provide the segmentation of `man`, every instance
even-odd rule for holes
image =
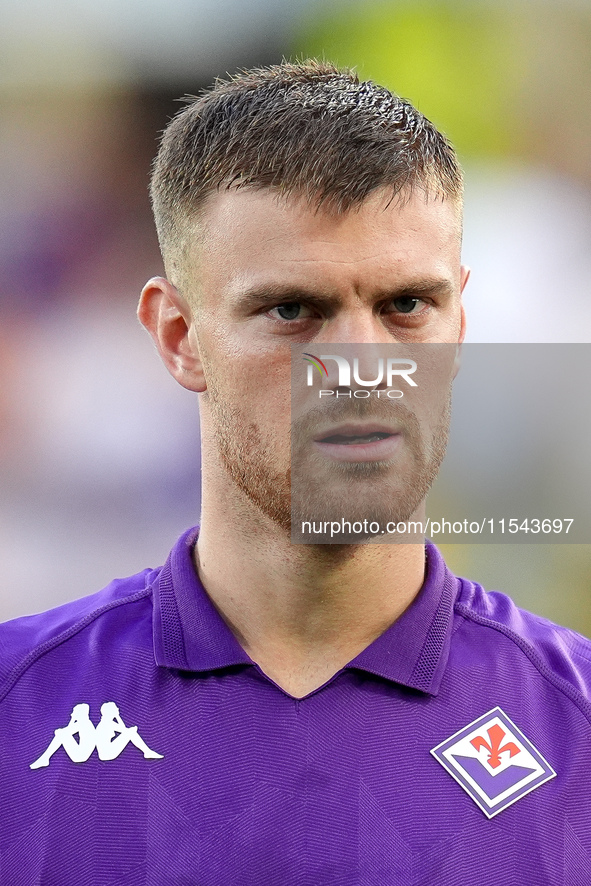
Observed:
[[[433,544],[390,543],[371,530],[360,543],[292,543],[291,358],[321,360],[344,349],[415,349],[444,345],[454,354],[465,333],[461,295],[469,274],[460,262],[462,178],[452,147],[417,110],[381,88],[327,65],[314,62],[247,72],[187,105],[166,130],[152,176],[152,199],[168,278],[150,279],[142,293],[138,314],[178,383],[200,394],[203,469],[202,522],[179,539],[165,565],[113,583],[98,595],[3,626],[0,695],[2,742],[2,882],[13,884],[311,884],[581,884],[591,882],[589,788],[591,644],[580,636],[516,609],[509,599],[451,575]],[[432,422],[374,396],[362,401],[345,396],[326,405],[327,424],[304,436],[325,481],[313,494],[315,507],[327,497],[351,511],[377,499],[380,519],[422,517],[426,492],[443,454],[447,415],[445,398]],[[117,753],[78,754],[74,737],[83,705],[98,733],[100,713],[125,740]],[[392,483],[392,496],[381,497],[382,483]]]

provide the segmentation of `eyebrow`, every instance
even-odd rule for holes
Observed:
[[[235,307],[240,309],[251,310],[273,303],[277,304],[303,301],[319,307],[337,307],[342,299],[337,295],[298,285],[268,283],[245,290],[236,297]],[[431,294],[450,295],[453,291],[453,286],[450,280],[446,278],[422,278],[417,280],[406,282],[397,287],[379,290],[375,293],[377,301],[384,301],[404,297],[418,297]]]

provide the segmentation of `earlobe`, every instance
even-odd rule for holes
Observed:
[[[462,343],[460,340],[456,346],[454,358],[452,373],[452,379],[455,379],[460,369],[461,363],[461,353]]]
[[[458,344],[460,345],[464,342],[466,331],[466,322],[465,309],[462,303],[460,306],[461,317],[460,324],[460,330],[458,340]]]
[[[147,282],[142,291],[137,311],[138,319],[150,334],[167,369],[179,384],[191,391],[204,392],[206,387],[192,312],[187,302],[170,282],[162,277],[154,277]]]

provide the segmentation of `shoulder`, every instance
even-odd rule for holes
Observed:
[[[113,581],[101,591],[39,614],[19,618],[0,624],[0,701],[4,700],[5,695],[28,670],[56,651],[64,651],[68,644],[81,642],[88,648],[101,648],[103,637],[111,633],[119,644],[123,630],[129,633],[141,631],[142,623],[149,622],[151,631],[152,606],[151,595],[151,584],[159,570],[147,569],[135,575]]]
[[[505,594],[494,591],[487,592],[480,585],[461,579],[462,586],[455,605],[455,613],[464,623],[471,647],[480,650],[480,656],[489,659],[496,656],[495,670],[512,672],[515,680],[533,673],[575,704],[591,723],[591,640],[574,631],[520,608]]]

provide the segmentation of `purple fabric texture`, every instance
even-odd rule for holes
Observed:
[[[590,886],[591,870],[591,641],[517,608],[507,597],[450,574],[435,546],[428,544],[426,580],[417,598],[397,622],[323,686],[300,701],[289,696],[263,674],[238,643],[206,595],[191,563],[196,528],[181,536],[164,567],[116,581],[97,594],[37,616],[0,625],[0,883],[9,886],[381,886],[465,886],[469,884]],[[501,708],[557,774],[490,819],[429,751],[496,706]],[[497,785],[511,785],[520,773],[507,767]],[[477,776],[482,767],[469,760],[466,767]]]

